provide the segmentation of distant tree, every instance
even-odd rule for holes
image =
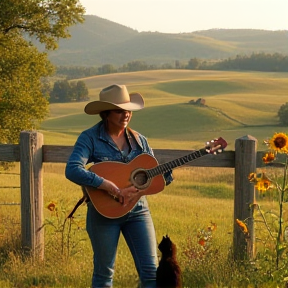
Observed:
[[[61,103],[70,102],[71,98],[72,98],[71,87],[68,81],[66,80],[59,80],[54,83],[54,86],[50,94],[50,100],[48,100],[52,103],[58,102]]]
[[[77,101],[84,101],[89,100],[88,93],[89,95],[88,89],[85,83],[86,82],[81,81],[77,81],[75,89],[75,92]]]
[[[18,143],[19,139],[20,131],[35,129],[48,113],[48,86],[41,79],[52,74],[54,69],[45,52],[39,52],[28,39],[29,36],[38,39],[48,49],[53,49],[57,48],[57,43],[60,38],[66,38],[70,36],[67,29],[70,26],[79,22],[83,22],[84,7],[80,5],[78,0],[1,0],[0,3],[0,117],[0,143]]]
[[[172,64],[166,63],[165,63],[161,65],[160,69],[173,69],[174,68]]]
[[[129,62],[127,63],[128,69],[128,71],[144,71],[148,69],[148,67],[145,61],[131,61],[133,62]]]
[[[287,102],[281,106],[278,112],[278,116],[281,124],[285,126],[288,126],[288,102]]]
[[[177,60],[175,62],[175,67],[176,69],[180,69],[181,67],[180,62],[181,61]]]
[[[196,58],[191,58],[193,59],[190,59],[186,68],[188,69],[192,69],[193,70],[198,69],[201,63],[201,62],[200,60]]]
[[[88,89],[83,81],[72,82],[68,82],[68,80],[59,80],[54,83],[54,87],[50,93],[50,100],[49,98],[50,103],[64,103],[68,102],[77,101],[75,102],[89,100],[88,93]]]
[[[98,69],[99,74],[108,74],[117,72],[117,71],[114,67],[114,66],[110,64],[106,64],[101,67],[99,68]]]

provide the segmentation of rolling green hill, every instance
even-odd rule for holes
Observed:
[[[217,29],[200,31],[188,33],[173,34],[154,32],[138,32],[138,31],[93,15],[86,15],[84,24],[79,24],[70,28],[71,38],[69,39],[60,40],[58,50],[49,52],[49,57],[51,61],[57,65],[80,66],[94,66],[98,67],[107,64],[111,64],[116,67],[136,60],[144,61],[148,64],[154,64],[158,65],[166,63],[175,64],[175,60],[186,62],[190,59],[195,57],[202,59],[221,59],[235,56],[238,54],[249,54],[259,52],[288,54],[288,46],[287,31],[274,31],[239,29]]]
[[[180,70],[160,70],[154,71],[112,74],[92,77],[82,79],[88,87],[91,100],[97,100],[100,89],[112,83],[126,84],[130,92],[138,91],[144,96],[146,108],[134,113],[130,126],[147,136],[153,148],[189,149],[203,146],[205,142],[220,136],[226,139],[229,144],[227,149],[234,149],[235,139],[247,135],[252,135],[261,141],[280,131],[287,132],[284,127],[280,127],[278,122],[277,113],[281,105],[287,102],[288,80],[287,73],[233,72]],[[84,114],[83,110],[87,102],[50,104],[50,115],[42,124],[41,128],[45,137],[45,144],[57,144],[72,145],[81,131],[90,127],[100,120],[99,115],[91,116]],[[191,100],[196,100],[202,97],[205,101],[205,106],[200,106],[189,104]]]

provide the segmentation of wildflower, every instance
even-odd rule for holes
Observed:
[[[262,159],[265,164],[266,164],[275,160],[275,153],[271,151],[270,150],[267,154],[266,152]]]
[[[199,239],[198,244],[202,245],[200,246],[205,246],[205,245],[206,242],[204,238],[200,238],[200,241]]]
[[[212,224],[208,226],[207,229],[209,231],[215,231],[217,227],[216,223],[213,223],[212,220],[210,224]]]
[[[250,182],[257,182],[257,178],[256,173],[253,172],[249,174],[248,179]]]
[[[52,212],[56,210],[56,203],[52,201],[47,205],[47,209],[51,211]]]
[[[246,225],[243,221],[241,221],[238,219],[236,219],[236,222],[238,226],[239,226],[241,230],[246,236],[249,235],[249,231]]]
[[[280,153],[288,153],[288,136],[284,133],[275,133],[273,137],[270,139],[268,144],[272,150],[273,150]]]
[[[268,190],[268,189],[272,187],[272,184],[270,180],[266,175],[265,173],[257,173],[259,174],[254,173],[250,173],[248,177],[248,180],[251,182],[255,183],[254,185],[256,189],[260,192],[264,192]]]

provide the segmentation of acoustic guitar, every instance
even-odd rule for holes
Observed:
[[[158,164],[157,159],[148,154],[141,154],[128,163],[107,161],[94,164],[89,170],[104,178],[113,182],[121,189],[134,185],[138,189],[140,190],[139,197],[135,197],[133,201],[124,206],[119,202],[119,199],[112,196],[106,191],[89,186],[85,187],[91,201],[98,212],[108,218],[118,218],[125,215],[132,210],[142,195],[151,195],[161,192],[165,186],[165,182],[163,174],[196,159],[209,154],[217,154],[222,152],[227,145],[227,142],[221,137],[206,143],[207,145],[202,149],[193,152],[187,155],[163,164]]]

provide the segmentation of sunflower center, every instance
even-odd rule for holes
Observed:
[[[280,149],[286,146],[286,139],[283,137],[276,137],[274,141],[274,143],[275,147]]]

